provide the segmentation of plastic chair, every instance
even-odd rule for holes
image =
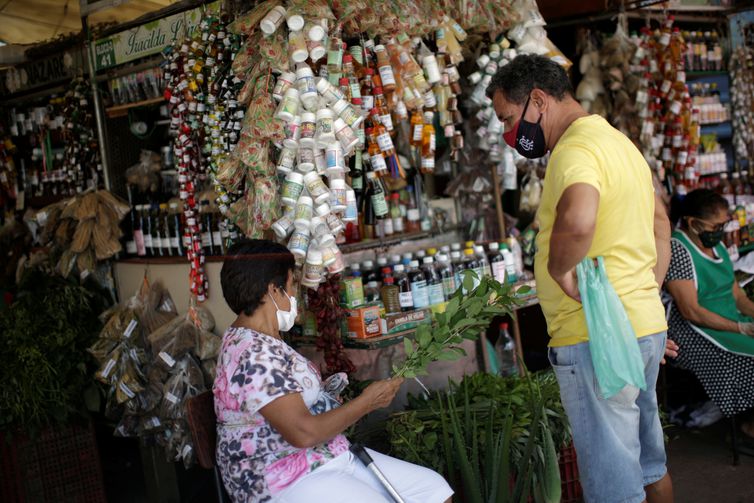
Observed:
[[[230,500],[226,492],[217,466],[215,462],[215,452],[217,440],[216,425],[216,419],[212,391],[207,391],[188,399],[186,403],[186,409],[187,419],[199,465],[203,468],[214,471],[214,480],[218,503],[228,503]]]

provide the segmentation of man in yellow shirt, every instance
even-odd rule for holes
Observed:
[[[666,321],[658,290],[670,260],[670,225],[662,205],[656,204],[650,168],[634,144],[600,116],[589,115],[574,98],[570,82],[564,68],[544,57],[525,55],[500,68],[486,91],[504,128],[504,140],[526,158],[538,158],[550,153],[538,215],[539,227],[535,265],[537,289],[551,339],[548,355],[561,387],[561,397],[571,425],[587,503],[664,503],[673,501],[672,483],[666,467],[666,457],[655,388],[661,360],[666,350]],[[604,256],[608,277],[623,303],[637,336],[645,366],[647,391],[629,386],[607,400],[600,395],[589,352],[587,327],[579,296],[575,267],[584,257]]]

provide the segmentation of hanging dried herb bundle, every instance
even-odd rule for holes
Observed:
[[[318,334],[317,345],[318,350],[324,352],[327,375],[343,372],[349,374],[355,371],[355,367],[345,353],[342,341],[340,322],[345,316],[345,311],[340,305],[340,275],[328,276],[326,281],[320,284],[318,290],[307,289],[307,303],[309,310],[315,314]]]
[[[128,204],[105,190],[100,190],[83,193],[40,210],[35,218],[42,228],[40,239],[41,244],[52,247],[53,256],[59,256],[57,268],[62,275],[67,276],[76,268],[80,274],[85,275],[95,270],[97,261],[109,259],[119,252],[122,248],[120,241],[122,234],[119,224],[129,210]]]

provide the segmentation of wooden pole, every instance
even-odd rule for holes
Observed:
[[[491,165],[491,172],[495,202],[499,231],[500,240],[504,240],[506,237],[504,215],[502,205],[501,183],[497,171],[497,164]]]

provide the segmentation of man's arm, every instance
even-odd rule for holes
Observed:
[[[592,185],[585,183],[576,183],[566,188],[561,197],[556,208],[557,214],[554,224],[550,244],[548,271],[551,276],[561,287],[566,294],[579,301],[578,287],[575,272],[575,267],[587,254],[594,236],[600,197],[599,191]]]
[[[659,195],[655,194],[654,229],[654,233],[656,245],[657,259],[656,264],[653,270],[658,285],[661,289],[668,270],[671,258],[671,245],[670,241],[671,235],[671,226],[665,205]]]

